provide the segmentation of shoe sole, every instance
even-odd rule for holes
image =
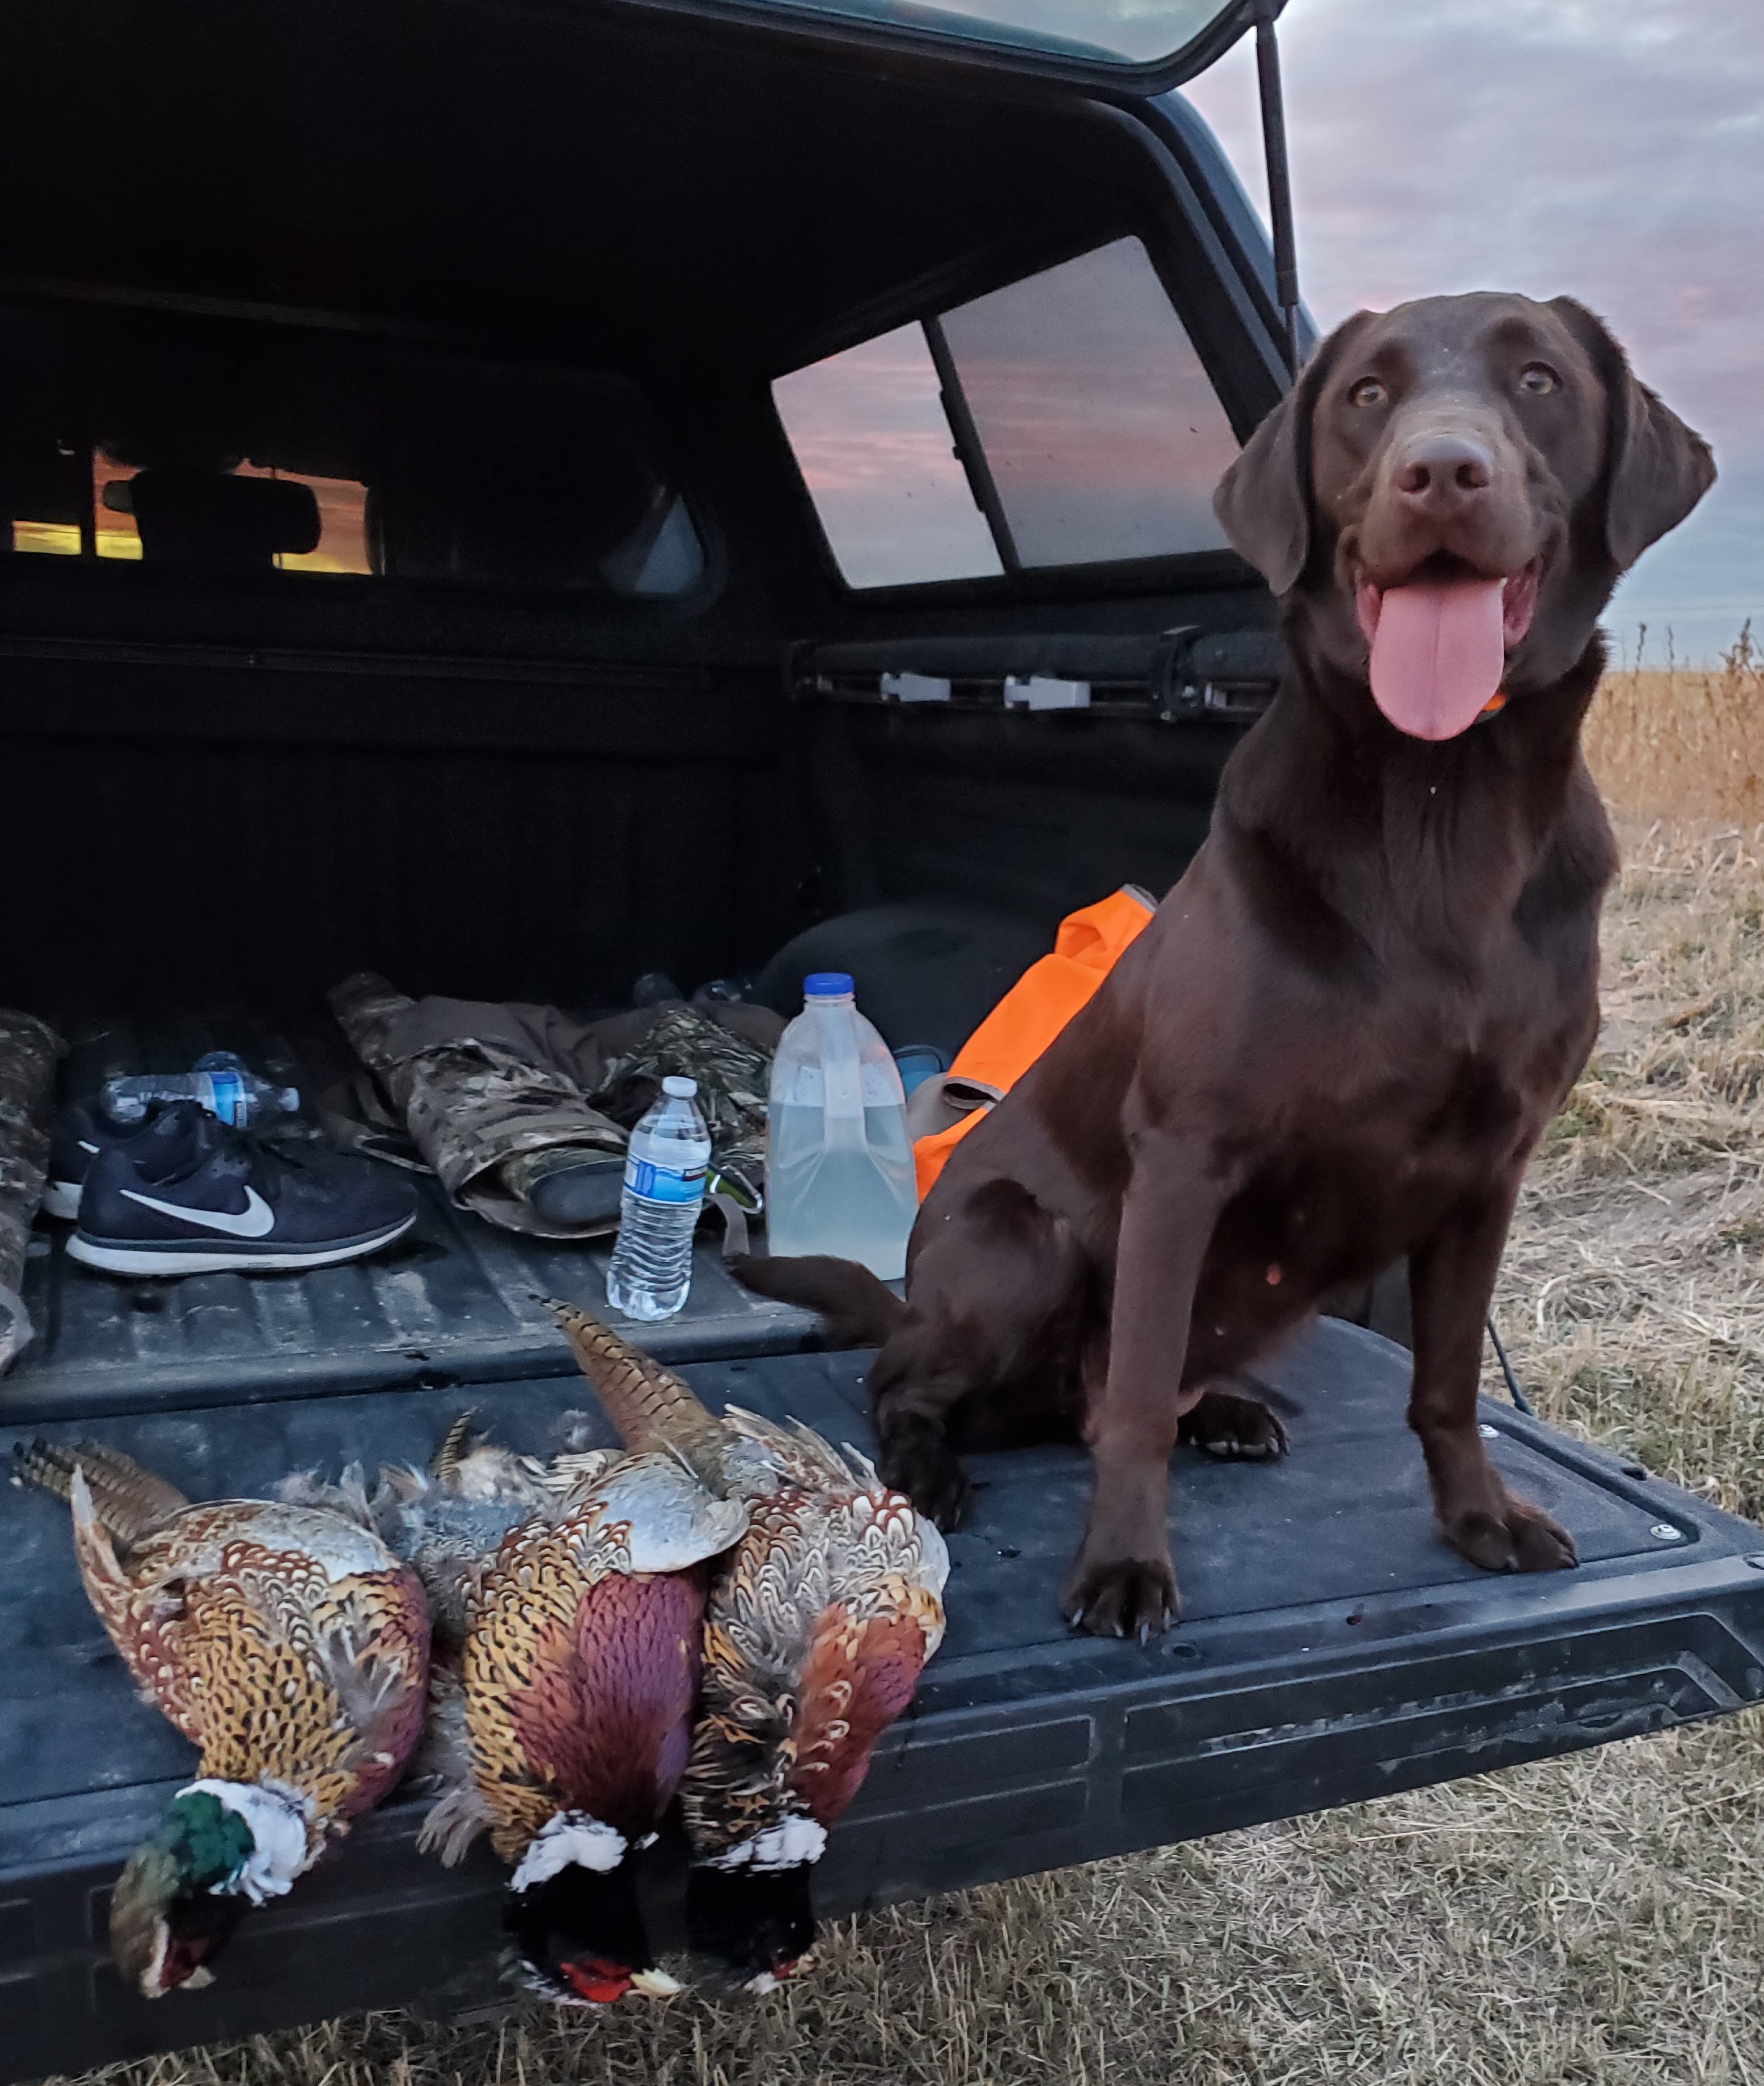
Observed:
[[[176,1276],[210,1272],[237,1271],[289,1272],[332,1266],[375,1252],[403,1236],[415,1223],[415,1213],[382,1232],[342,1245],[287,1251],[245,1252],[217,1249],[202,1242],[151,1245],[97,1240],[76,1232],[66,1242],[68,1257],[84,1265],[113,1274],[152,1276]]]
[[[46,1183],[42,1196],[41,1207],[44,1213],[53,1219],[70,1220],[78,1219],[83,1187],[82,1181],[51,1180]]]

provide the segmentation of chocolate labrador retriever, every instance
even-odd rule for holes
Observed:
[[[1226,764],[1208,841],[1092,1001],[951,1158],[913,1231],[905,1305],[850,1262],[749,1261],[752,1286],[829,1311],[844,1339],[882,1341],[869,1381],[882,1472],[947,1526],[967,1490],[955,1450],[1081,1428],[1094,1459],[1093,1501],[1065,1599],[1072,1622],[1098,1634],[1160,1631],[1177,1611],[1167,1533],[1167,1459],[1179,1436],[1269,1454],[1282,1446],[1277,1422],[1223,1386],[1324,1306],[1407,1255],[1415,1338],[1409,1423],[1420,1438],[1443,1539],[1489,1570],[1552,1570],[1576,1562],[1571,1537],[1495,1475],[1475,1417],[1483,1323],[1525,1160],[1582,1067],[1597,1030],[1597,922],[1615,849],[1578,739],[1605,655],[1595,622],[1622,571],[1692,509],[1715,475],[1707,446],[1638,381],[1605,326],[1574,300],[1484,294],[1430,299],[1351,319],[1325,342],[1225,476],[1215,505],[1227,537],[1282,598],[1290,669],[1276,700]]]

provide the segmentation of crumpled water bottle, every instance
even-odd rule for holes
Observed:
[[[690,1289],[693,1237],[702,1209],[712,1146],[709,1133],[695,1102],[696,1081],[674,1075],[662,1079],[662,1093],[631,1135],[622,1196],[620,1224],[606,1283],[608,1303],[631,1318],[649,1322],[675,1315],[684,1305]]]
[[[913,1156],[907,1131],[903,1083],[893,1057],[876,1028],[856,1009],[852,977],[845,973],[821,972],[805,979],[805,1010],[787,1027],[774,1058],[769,1094],[767,1223],[769,1251],[775,1255],[824,1254],[857,1261],[886,1280],[904,1274],[907,1242],[918,1209]]]
[[[188,1074],[125,1075],[108,1080],[101,1096],[103,1110],[114,1125],[123,1126],[142,1122],[152,1105],[174,1100],[190,1099],[221,1122],[239,1130],[278,1115],[293,1115],[300,1110],[301,1098],[298,1088],[278,1087],[253,1074],[236,1054],[225,1051],[206,1054]]]

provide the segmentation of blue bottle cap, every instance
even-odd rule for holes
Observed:
[[[806,975],[804,983],[805,996],[810,999],[834,998],[852,995],[854,989],[851,974],[835,972],[822,972]]]

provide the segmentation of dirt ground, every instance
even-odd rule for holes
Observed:
[[[97,2075],[125,2086],[540,2086],[566,2080],[657,2082],[657,2086],[989,2086],[1427,2082],[1427,2086],[1734,2082],[1764,2079],[1764,1716],[1754,1714],[1362,1807],[912,1906],[839,1926],[814,1978],[766,2000],[733,2007],[688,1997],[586,2018],[517,2017],[447,2028],[381,2015]],[[1610,1444],[1736,1511],[1764,1518],[1764,825],[1622,821],[1626,868],[1605,914],[1607,1028],[1593,1064],[1536,1163],[1507,1254],[1495,1314],[1522,1381],[1554,1423]],[[1637,684],[1613,698],[1609,722],[1635,730],[1661,690]],[[1622,731],[1608,734],[1602,767],[1626,783]],[[1764,703],[1742,751],[1764,760]]]

